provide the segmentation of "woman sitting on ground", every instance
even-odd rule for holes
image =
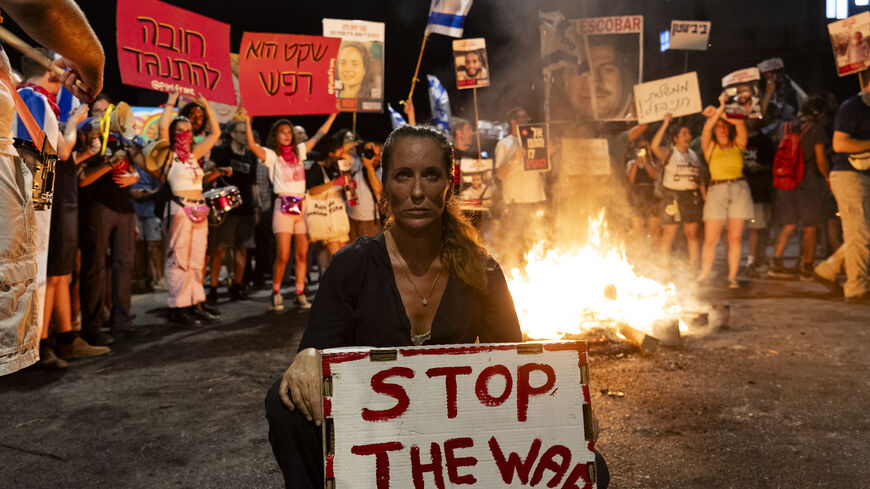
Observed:
[[[453,148],[443,135],[429,126],[402,126],[389,135],[382,152],[384,186],[381,204],[387,217],[386,231],[372,238],[364,236],[336,254],[321,281],[297,355],[281,379],[274,384],[266,397],[266,413],[270,426],[269,439],[288,488],[299,489],[324,487],[321,429],[321,349],[348,346],[394,347],[416,345],[522,341],[522,336],[510,293],[499,265],[488,256],[476,230],[463,217],[452,194]],[[599,487],[606,487],[606,466],[599,459]]]

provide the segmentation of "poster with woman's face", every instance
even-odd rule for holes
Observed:
[[[385,23],[353,20],[323,19],[323,36],[342,38],[336,63],[334,86],[339,110],[353,112],[383,112],[384,35]]]
[[[464,89],[480,87],[486,87],[490,85],[488,62],[485,43],[485,39],[481,38],[476,38],[472,39],[461,39],[453,41],[453,46],[457,83],[458,89]]]

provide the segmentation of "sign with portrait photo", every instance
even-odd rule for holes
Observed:
[[[335,81],[335,88],[339,106],[339,110],[353,112],[383,112],[384,76],[384,60],[385,24],[381,22],[374,22],[355,20],[329,19],[323,19],[323,36],[336,37],[342,40],[337,59],[337,69]]]
[[[483,159],[463,158],[460,161],[460,173],[462,177],[459,196],[460,208],[464,210],[477,211],[488,210],[491,206],[494,193],[493,170],[493,160],[488,158]]]
[[[586,121],[590,120],[625,121],[637,119],[632,87],[642,81],[643,49],[643,15],[573,19],[559,19],[550,14],[542,17],[541,37],[544,71],[550,85],[548,101],[548,121]]]
[[[523,150],[524,171],[550,171],[547,143],[547,124],[539,124],[519,125],[520,142]]]
[[[828,28],[838,73],[840,77],[862,71],[870,65],[870,12],[866,11],[848,18],[828,24]]]
[[[722,84],[725,94],[730,98],[726,104],[725,112],[731,116],[753,119],[762,119],[760,90],[759,86],[761,77],[760,71],[756,66],[735,71],[723,77]]]
[[[490,85],[489,68],[484,38],[475,38],[471,39],[462,39],[454,40],[452,44],[456,71],[457,87],[463,89],[482,87],[486,87]]]

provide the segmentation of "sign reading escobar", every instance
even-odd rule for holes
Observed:
[[[380,350],[361,348],[332,349],[323,351],[325,486],[337,488],[362,487],[382,489],[397,488],[442,488],[463,485],[482,488],[557,487],[564,489],[594,488],[596,479],[586,346],[584,342],[458,345],[414,347]]]

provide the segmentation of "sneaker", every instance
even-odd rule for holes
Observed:
[[[111,351],[109,347],[105,346],[93,346],[80,337],[77,336],[71,343],[63,345],[59,344],[55,347],[56,352],[59,357],[67,361],[80,358],[85,358],[101,356],[107,354]]]
[[[294,306],[298,309],[311,309],[311,304],[308,300],[304,293],[300,294],[297,294],[294,302]]]
[[[741,286],[736,277],[734,278],[728,278],[728,288],[731,289],[737,289],[741,288]]]
[[[792,269],[786,269],[782,264],[782,259],[774,258],[768,269],[767,275],[769,278],[784,279],[789,279],[793,280],[798,278],[796,271]]]
[[[43,368],[54,370],[66,369],[69,366],[67,361],[57,356],[54,350],[49,346],[41,343],[39,353],[39,360],[38,365]]]
[[[230,288],[230,294],[231,300],[250,300],[250,298],[245,291],[243,286],[240,284],[233,284]]]
[[[115,340],[113,336],[107,333],[102,332],[98,335],[93,337],[88,337],[84,338],[87,343],[94,346],[106,346],[114,344]]]
[[[212,314],[204,307],[203,303],[200,303],[195,306],[191,306],[188,311],[197,319],[203,323],[214,323],[219,321],[220,317]]]
[[[817,282],[827,287],[830,293],[835,296],[842,297],[843,295],[843,290],[841,285],[836,279],[832,280],[826,278],[813,271],[812,278]]]
[[[800,265],[799,276],[800,280],[813,280],[814,270],[814,266],[810,263],[801,263]]]
[[[216,305],[218,300],[218,296],[217,287],[211,287],[208,294],[207,293],[206,302],[210,305]]]
[[[283,298],[280,292],[274,292],[273,290],[271,298],[271,304],[269,310],[272,311],[281,311],[284,309],[283,302]]]
[[[221,311],[215,306],[210,304],[206,301],[199,304],[203,309],[213,316],[220,318],[221,316]]]
[[[186,308],[171,308],[168,318],[170,321],[183,326],[198,327],[202,326],[202,323]]]

